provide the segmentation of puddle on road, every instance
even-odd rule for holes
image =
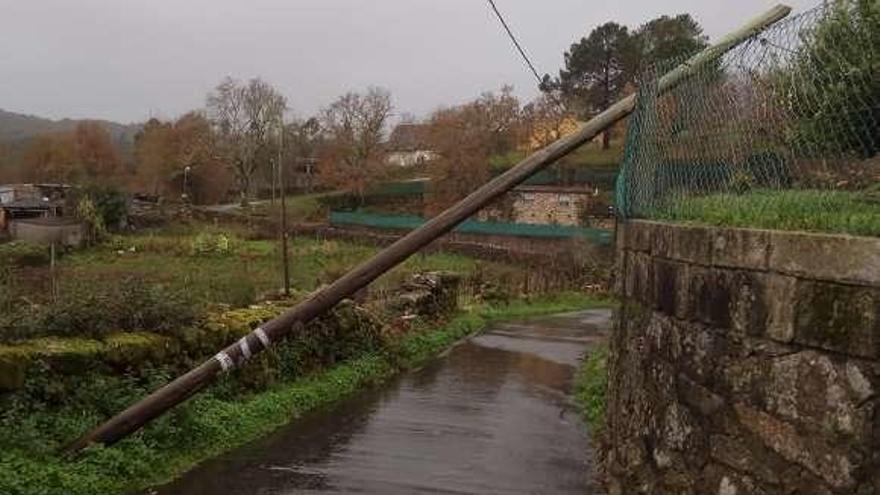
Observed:
[[[573,372],[585,348],[605,331],[611,311],[597,310],[497,325],[488,332],[465,343],[417,372],[409,373],[380,390],[369,390],[328,410],[305,417],[263,439],[201,465],[177,481],[152,491],[160,495],[350,493],[381,494],[425,493],[450,494],[524,493],[585,494],[600,492],[593,479],[593,457],[585,427],[572,407],[568,396]]]

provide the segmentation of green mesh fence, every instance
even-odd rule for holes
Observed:
[[[526,185],[549,185],[572,184],[586,184],[604,189],[610,189],[614,185],[618,171],[614,169],[608,170],[578,169],[567,170],[545,169],[528,178],[524,183]]]
[[[532,224],[468,220],[459,225],[454,231],[460,233],[471,234],[548,238],[582,238],[600,245],[610,245],[613,236],[611,231],[601,229],[545,224]],[[337,226],[352,225],[376,228],[398,230],[412,230],[422,225],[426,220],[420,216],[412,215],[399,215],[375,214],[357,211],[330,211],[330,224]]]
[[[878,0],[840,0],[784,20],[702,68],[669,92],[658,94],[657,79],[669,66],[650,71],[640,78],[636,110],[630,118],[625,156],[616,184],[616,208],[622,218],[650,218],[735,226],[839,232],[880,236],[880,12]]]
[[[426,180],[411,180],[409,181],[383,183],[371,189],[366,193],[370,196],[375,197],[416,196],[424,194],[426,187]]]

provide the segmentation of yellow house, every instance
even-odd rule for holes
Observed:
[[[556,119],[549,119],[537,122],[532,125],[531,134],[527,142],[527,151],[533,151],[542,148],[559,139],[575,132],[581,124],[578,120],[572,117],[565,117],[560,120]]]

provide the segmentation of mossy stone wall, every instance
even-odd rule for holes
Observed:
[[[726,229],[636,221],[623,224],[618,232],[616,290],[624,300],[610,347],[606,458],[611,493],[717,493],[722,494],[779,493],[868,494],[880,491],[880,239],[744,229]]]
[[[48,337],[0,346],[0,396],[24,390],[31,378],[45,379],[47,373],[62,380],[97,372],[112,375],[135,376],[161,368],[175,375],[186,371],[247,334],[261,324],[279,315],[296,302],[292,300],[264,303],[247,308],[212,312],[197,325],[159,334],[148,332],[119,332],[102,339]],[[346,300],[331,311],[306,325],[303,329],[272,348],[247,366],[234,372],[235,381],[243,386],[260,387],[286,375],[290,378],[325,366],[329,366],[380,347],[385,324],[383,318],[409,312],[428,317],[443,317],[456,309],[458,292],[458,277],[451,274],[430,273],[416,275],[387,301],[378,302],[383,308],[368,308]]]

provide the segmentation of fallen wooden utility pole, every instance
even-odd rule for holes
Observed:
[[[67,448],[68,453],[74,453],[92,443],[112,444],[137,430],[150,421],[203,389],[221,374],[244,363],[290,332],[330,309],[343,299],[348,297],[450,230],[535,173],[589,141],[632,112],[636,97],[632,95],[621,100],[585,124],[576,132],[533,154],[508,171],[489,182],[456,204],[380,252],[328,286],[318,291],[287,312],[263,325],[202,364],[151,394],[79,439]],[[788,15],[791,9],[782,5],[778,5],[740,29],[728,35],[662,77],[658,85],[659,92],[666,91],[688,78],[693,70],[719,57],[737,45],[749,39]]]

